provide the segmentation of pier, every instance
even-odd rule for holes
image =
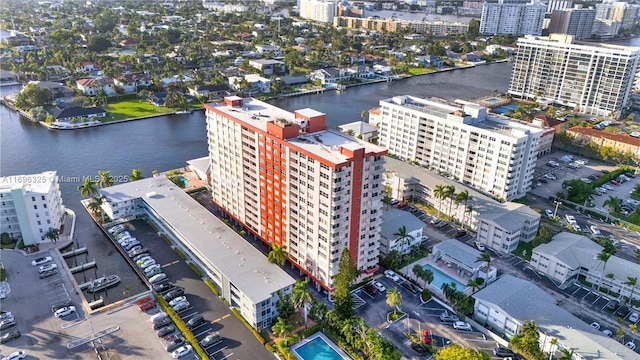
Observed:
[[[73,274],[74,274],[81,271],[95,267],[96,267],[96,264],[95,260],[87,263],[86,263],[70,268],[70,272]]]
[[[63,258],[67,258],[85,253],[87,253],[87,248],[85,247],[81,247],[83,248],[80,248],[66,252],[61,254]]]

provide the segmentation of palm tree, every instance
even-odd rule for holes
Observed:
[[[88,177],[84,179],[84,183],[80,185],[78,185],[77,189],[81,194],[81,196],[86,197],[92,196],[93,194],[97,193],[97,192],[96,182],[92,180],[92,179]]]
[[[286,337],[293,329],[293,325],[286,322],[283,318],[279,317],[276,323],[271,328],[274,334],[275,335],[279,337]]]
[[[435,199],[439,200],[438,213],[438,217],[440,217],[442,204],[442,201],[445,197],[445,186],[443,185],[436,185],[433,191],[433,195]]]
[[[572,360],[573,358],[574,351],[572,350],[566,349],[562,349],[557,359],[560,360]]]
[[[396,240],[401,246],[402,251],[401,252],[403,255],[405,252],[407,244],[408,246],[414,239],[414,237],[410,234],[408,234],[405,226],[401,226],[395,234],[394,232],[394,236],[396,236]]]
[[[551,344],[549,355],[549,360],[552,360],[553,354],[555,353],[555,349],[557,346],[558,338],[553,337],[550,341],[550,346]]]
[[[140,169],[133,169],[130,175],[129,181],[135,181],[139,180],[144,179],[144,175],[143,177],[142,172]]]
[[[613,212],[620,212],[622,207],[622,203],[621,199],[614,196],[610,196],[606,201],[604,201],[603,205]]]
[[[451,208],[456,194],[455,193],[456,188],[452,185],[449,185],[445,186],[444,198],[447,199],[448,197],[450,204],[449,202],[448,216],[451,216]]]
[[[125,286],[122,291],[123,296],[127,296],[131,291],[131,287],[129,286]]]
[[[386,194],[385,194],[381,201],[385,206],[385,208],[387,211],[392,200],[391,197]]]
[[[465,211],[463,212],[466,212],[467,206],[468,201],[471,200],[471,196],[469,194],[468,190],[464,190],[455,195],[455,201],[458,206],[460,203],[464,203],[465,209],[464,207]],[[464,221],[461,222],[464,224]]]
[[[398,288],[397,287],[393,287],[393,288],[387,290],[386,298],[386,302],[389,306],[393,308],[394,314],[395,315],[398,308],[402,303],[402,295]]]
[[[106,170],[107,171],[98,170],[99,178],[97,182],[97,185],[101,188],[109,187],[113,185],[113,178],[110,174],[110,171]]]
[[[484,287],[486,287],[488,283],[488,272],[490,269],[491,257],[489,252],[485,251],[481,253],[481,255],[475,260],[478,262],[486,262],[487,266],[486,265],[487,271],[487,279],[485,279],[485,283]]]
[[[425,283],[425,285],[426,287],[426,284],[430,284],[432,283],[434,279],[434,275],[432,271],[429,269],[424,269],[424,267],[420,277]]]
[[[44,234],[45,238],[49,238],[54,244],[59,238],[59,229],[55,228],[51,228]]]
[[[286,246],[281,246],[277,244],[274,244],[271,250],[268,255],[268,261],[272,263],[276,263],[281,266],[285,264],[286,260]]]
[[[472,288],[472,293],[475,293],[480,286],[480,283],[477,278],[475,279],[469,279],[467,285],[467,286]]]
[[[309,279],[305,279],[305,281],[296,281],[292,289],[291,296],[291,300],[296,308],[302,308],[304,312],[304,316],[305,328],[307,324],[307,305],[311,303],[313,299],[307,288],[308,280]]]
[[[629,304],[632,300],[633,302],[633,295],[638,278],[636,277],[632,277],[628,276],[626,281],[622,284],[627,285],[632,287],[629,297],[628,302]]]
[[[606,252],[602,251],[597,255],[597,260],[599,260],[603,262],[603,267],[600,280],[598,286],[598,291],[601,286],[604,277],[604,273],[606,266],[606,264],[609,259],[611,256],[612,255]]]
[[[469,219],[468,226],[470,230],[472,228],[473,210],[473,205],[470,205],[470,204],[466,206],[466,211],[467,211],[469,215],[468,218]]]

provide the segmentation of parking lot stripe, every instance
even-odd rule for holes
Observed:
[[[225,346],[211,353],[208,353],[209,356],[212,356],[219,352],[220,352],[228,348],[229,347]]]
[[[172,262],[160,266],[163,268],[173,265],[180,263],[180,260],[176,260]]]
[[[232,353],[229,354],[219,360],[224,360],[228,358],[234,354]]]
[[[212,321],[212,323],[218,322],[223,320],[229,317],[230,317],[230,313],[229,313],[225,315]]]

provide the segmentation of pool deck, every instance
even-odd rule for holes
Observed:
[[[454,273],[455,266],[448,266],[443,260],[435,261],[428,256],[417,261],[412,263],[405,267],[399,270],[403,275],[409,274],[409,277],[414,280],[418,284],[423,284],[424,281],[416,277],[412,270],[415,265],[419,265],[422,267],[425,265],[429,265],[455,280],[465,285],[463,292],[468,295],[471,293],[472,289],[466,285],[470,278],[460,276]],[[442,293],[442,290],[428,283],[428,287],[432,290],[434,290],[439,293]]]
[[[306,359],[301,356],[296,350],[304,346],[316,338],[320,338],[329,346],[340,356],[345,360],[352,360],[352,358],[348,356],[345,352],[334,343],[321,332],[318,332],[290,347],[290,351],[295,355],[297,359],[302,360],[313,360],[311,359]]]

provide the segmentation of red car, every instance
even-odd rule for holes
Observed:
[[[154,299],[150,296],[148,295],[141,298],[135,300],[135,304],[137,305],[141,305]]]
[[[425,344],[429,344],[431,341],[431,335],[429,330],[425,329],[423,330],[422,331],[422,342]]]
[[[140,310],[143,311],[149,310],[155,307],[156,306],[156,302],[154,301],[149,301],[139,305]]]

